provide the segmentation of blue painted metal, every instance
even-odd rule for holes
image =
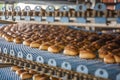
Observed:
[[[68,23],[69,22],[69,18],[67,17],[61,17],[60,21],[64,23]]]
[[[120,3],[116,5],[115,10],[117,10],[120,14]],[[120,15],[118,15],[116,19],[116,22],[119,23],[120,23]]]
[[[103,3],[97,3],[94,8],[94,10],[99,11],[105,11],[107,9],[105,4]]]
[[[46,9],[47,12],[54,12],[55,11],[55,7],[51,5],[49,5]]]
[[[16,13],[21,12],[21,10],[20,6],[16,6],[15,9],[15,11],[18,12]],[[21,20],[21,16],[14,16],[15,20]]]
[[[120,3],[118,4],[116,4],[115,9],[116,10],[120,10]]]
[[[120,17],[117,17],[116,19],[117,23],[120,23]]]
[[[61,12],[69,12],[69,7],[65,5],[66,6],[61,6],[59,10]],[[60,21],[64,23],[68,23],[69,21],[69,17],[64,16],[62,17],[61,17]]]
[[[98,11],[99,13],[99,11],[102,12],[103,12],[107,9],[105,4],[101,3],[97,3],[94,8],[94,10]],[[95,17],[95,23],[101,23],[102,24],[107,22],[107,21],[106,17]]]
[[[30,6],[25,6],[24,11],[28,13],[28,12],[32,11],[31,10]],[[25,20],[28,21],[30,21],[31,17],[29,16],[25,16]]]
[[[41,16],[36,16],[34,17],[35,21],[41,22],[42,18]],[[37,6],[34,8],[35,12],[40,12],[41,11],[41,7],[39,6]]]
[[[0,80],[22,80],[20,78],[16,73],[16,72],[11,71],[11,67],[6,67],[4,68],[0,68]]]
[[[86,23],[87,22],[86,18],[82,17],[77,17],[76,20],[77,23]]]
[[[49,63],[47,62],[51,59],[54,59],[55,60],[57,65],[55,66],[60,67],[66,69],[75,71],[82,72],[83,69],[79,69],[79,67],[78,69],[79,65],[82,65],[84,69],[86,71],[85,69],[89,69],[88,70],[86,73],[88,72],[89,74],[94,75],[95,75],[96,70],[98,70],[100,68],[106,70],[106,71],[108,74],[110,80],[115,80],[115,78],[120,72],[119,64],[106,64],[100,60],[96,59],[97,60],[89,60],[89,61],[84,59],[80,59],[79,56],[68,56],[61,54],[63,53],[57,54],[56,55],[51,53],[47,51],[42,51],[38,49],[34,48],[31,48],[27,46],[25,46],[22,44],[16,44],[12,42],[10,43],[11,42],[6,42],[4,39],[0,38],[0,46],[2,54],[4,52],[4,48],[8,49],[7,50],[7,54],[10,54],[10,50],[12,50],[13,49],[15,53],[15,56],[18,57],[18,52],[22,52],[23,54],[23,58],[26,59],[27,59],[26,55],[27,56],[29,54],[33,55],[32,56],[32,59],[28,58],[28,59],[32,60],[33,61],[40,62],[41,64],[41,59],[37,61],[35,60],[39,57],[37,56],[41,56],[44,60],[44,63],[47,64]],[[103,75],[102,77],[104,77]],[[9,78],[8,80],[10,80]],[[85,68],[84,67],[85,65]]]
[[[82,4],[78,4],[80,5],[76,5],[75,10],[76,11],[85,12],[87,9],[86,5]]]
[[[51,5],[50,5],[46,8],[46,12],[54,12],[55,11],[55,7]],[[49,22],[54,22],[55,21],[55,17],[53,16],[47,16],[46,21]]]
[[[82,4],[80,4],[76,6],[75,9],[76,12],[85,12],[87,9],[86,5]],[[76,22],[79,23],[86,23],[87,22],[86,18],[85,18],[81,16],[82,17],[76,17]]]
[[[95,17],[95,23],[101,23],[99,24],[106,23],[107,22],[107,18],[103,17]]]
[[[53,66],[57,66],[57,64],[56,60],[52,59],[49,59],[48,62],[49,65]]]

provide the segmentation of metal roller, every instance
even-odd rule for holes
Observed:
[[[46,18],[47,16],[46,21],[49,22],[54,22],[55,18],[54,15],[55,17],[55,12],[54,14],[55,9],[54,6],[48,6],[46,9]]]

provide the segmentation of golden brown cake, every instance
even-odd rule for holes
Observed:
[[[48,47],[48,51],[54,53],[58,53],[62,50],[59,46],[55,45]]]
[[[48,46],[49,48],[52,44],[50,42],[46,42],[42,44],[41,44],[39,48],[41,50],[48,50]]]
[[[23,42],[22,38],[14,38],[13,42],[17,44],[21,44]]]
[[[28,40],[23,41],[23,45],[30,46],[30,45],[32,41],[31,39],[26,39]]]
[[[110,64],[115,63],[115,59],[113,54],[109,54],[104,57],[104,62]]]
[[[79,53],[79,57],[85,59],[92,59],[96,58],[96,54],[92,51],[88,49],[89,50],[85,49],[87,50],[82,49],[84,50],[81,49]]]
[[[22,80],[26,79],[30,79],[34,76],[33,75],[27,72],[25,72],[21,74],[20,77]]]
[[[16,71],[21,69],[21,67],[17,66],[12,66],[11,69],[12,71]]]
[[[75,46],[69,45],[67,46],[66,46],[63,52],[65,55],[74,56],[78,55],[79,54],[78,50]]]
[[[30,44],[31,49],[32,48],[40,48],[38,47],[42,44],[41,43],[34,41]]]
[[[39,79],[45,76],[46,75],[36,74],[33,76],[33,80],[41,80]]]
[[[17,76],[18,75],[20,75],[25,72],[26,72],[26,70],[20,69],[16,71]]]

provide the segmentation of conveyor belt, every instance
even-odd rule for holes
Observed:
[[[10,68],[11,67],[8,67],[4,68],[0,68],[0,80],[21,80],[17,74],[16,76],[16,73],[11,71]]]
[[[1,52],[4,53],[5,53],[5,48],[7,49],[7,53],[10,54],[10,51],[13,50],[15,54],[15,56],[19,56],[17,54],[20,52],[24,53],[23,54],[23,58],[29,57],[27,58],[30,60],[36,61],[37,57],[40,56],[44,59],[44,61],[40,60],[42,63],[48,64],[48,61],[49,63],[51,59],[51,61],[52,62],[49,65],[60,67],[64,68],[65,69],[71,70],[79,72],[83,72],[84,73],[98,76],[111,79],[112,80],[120,80],[120,65],[118,64],[106,64],[102,62],[103,61],[97,59],[95,60],[88,60],[80,59],[77,55],[77,57],[66,56],[61,53],[59,54],[54,54],[50,53],[47,51],[43,51],[33,48],[28,47],[21,44],[16,44],[12,42],[6,42],[4,39],[0,38],[0,44]],[[53,60],[55,60],[56,64],[55,65],[54,61],[52,61]],[[27,56],[29,55],[33,57],[31,57]],[[77,69],[78,67],[78,71]]]

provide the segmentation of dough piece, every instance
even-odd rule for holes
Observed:
[[[45,76],[46,75],[36,74],[33,76],[33,80],[41,80],[39,79]]]
[[[114,55],[114,56],[116,63],[120,63],[120,55]]]
[[[12,66],[11,69],[12,71],[16,71],[21,69],[21,67],[17,66]]]
[[[27,72],[25,72],[21,74],[20,77],[22,80],[26,79],[30,79],[34,76],[33,75]]]
[[[33,41],[30,45],[31,48],[39,48],[39,47],[41,44],[39,42],[35,41]]]
[[[79,54],[78,50],[75,46],[69,45],[67,46],[66,46],[63,52],[65,55],[74,56],[78,55]]]
[[[82,49],[84,50],[80,50],[79,55],[80,58],[87,59],[92,59],[96,58],[96,54],[90,50],[86,50]]]
[[[54,53],[58,53],[62,50],[59,46],[55,45],[51,46],[48,48],[48,51]]]
[[[110,64],[115,63],[115,59],[113,54],[109,54],[104,57],[104,62]]]
[[[13,42],[14,40],[14,43],[19,44],[21,44],[23,42],[22,38],[14,38]]]
[[[28,39],[24,41],[23,40],[23,45],[30,46],[30,45],[32,41],[33,40]]]
[[[26,72],[26,70],[20,69],[16,71],[17,76],[18,75],[20,75],[25,72]]]
[[[48,42],[41,44],[39,48],[41,50],[48,50],[48,46],[49,48],[52,44]]]

